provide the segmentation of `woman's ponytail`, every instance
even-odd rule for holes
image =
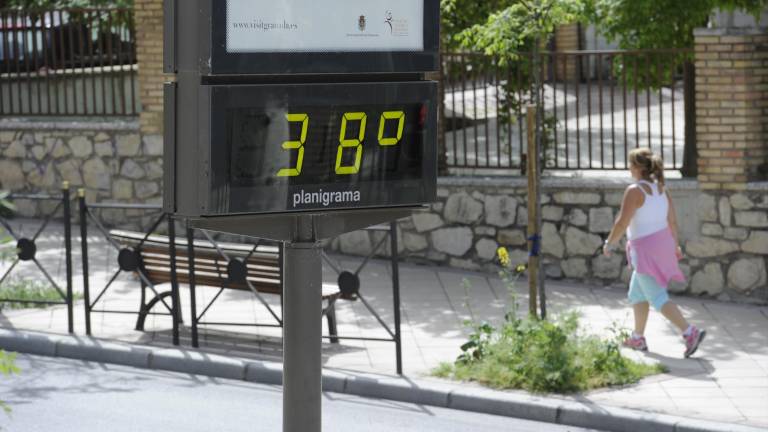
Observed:
[[[664,173],[664,163],[662,159],[659,155],[655,154],[651,158],[651,169],[649,174],[656,180],[656,182],[663,186],[665,184]]]

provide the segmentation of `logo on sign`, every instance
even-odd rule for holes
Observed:
[[[366,22],[366,17],[363,15],[359,16],[358,27],[361,32],[364,31],[365,31],[367,23]]]
[[[384,23],[390,31],[390,35],[397,37],[408,37],[410,32],[409,31],[409,23],[407,19],[399,18],[395,18],[393,12],[389,9],[385,14],[385,19]]]

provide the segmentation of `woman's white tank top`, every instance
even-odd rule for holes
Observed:
[[[643,204],[636,212],[630,223],[627,233],[629,240],[638,239],[665,229],[668,227],[668,222],[669,202],[665,193],[660,193],[657,184],[642,180],[637,182],[639,189],[645,194],[645,199]],[[649,195],[641,185],[648,185],[651,191]]]

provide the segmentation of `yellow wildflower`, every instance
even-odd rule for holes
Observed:
[[[520,264],[516,266],[515,271],[518,273],[522,273],[527,269],[527,265],[525,264]]]
[[[499,247],[497,250],[497,255],[499,260],[501,264],[505,267],[509,266],[510,262],[510,259],[509,254],[506,248],[504,247]]]

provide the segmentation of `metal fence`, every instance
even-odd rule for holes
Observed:
[[[667,169],[682,169],[686,142],[690,145],[695,138],[693,119],[694,71],[690,62],[691,52],[682,50],[651,50],[645,51],[581,51],[544,53],[541,58],[542,99],[544,103],[544,167],[551,170],[612,170],[627,169],[627,153],[635,147],[649,147],[663,155]],[[494,58],[473,53],[448,53],[443,55],[444,113],[444,136],[448,167],[458,171],[466,169],[508,174],[510,170],[521,168],[526,146],[525,106],[533,101],[531,55],[523,55],[519,61],[504,65]]]
[[[0,11],[0,115],[47,116],[51,115],[70,116],[92,115],[107,116],[135,115],[140,111],[135,80],[137,72],[134,17],[131,9],[69,9],[32,11],[28,10],[6,9]]]

